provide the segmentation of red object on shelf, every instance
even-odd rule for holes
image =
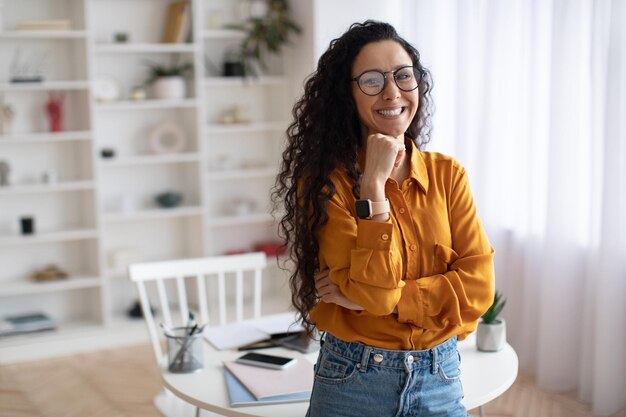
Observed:
[[[48,116],[50,124],[50,132],[63,132],[63,105],[64,93],[49,93],[49,99],[46,104],[46,112]]]
[[[255,245],[253,250],[263,252],[269,257],[275,257],[281,255],[285,253],[285,245],[281,242],[263,242]]]
[[[234,250],[229,250],[224,252],[224,255],[236,255],[248,253],[251,251],[244,249],[232,249]]]

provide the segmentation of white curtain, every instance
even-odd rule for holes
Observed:
[[[605,416],[626,408],[626,0],[436,0],[406,1],[402,33],[420,49],[424,63],[433,73],[435,109],[433,140],[427,149],[454,155],[468,170],[480,213],[496,251],[496,286],[509,300],[503,315],[507,321],[508,339],[520,357],[521,371],[534,374],[540,387],[552,391],[578,390],[580,399],[591,404],[594,415]]]

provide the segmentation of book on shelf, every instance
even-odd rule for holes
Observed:
[[[279,370],[264,368],[237,363],[233,361],[224,362],[224,370],[231,406],[237,406],[309,401],[312,389],[314,376],[313,369],[313,364],[300,354],[290,356],[296,358],[296,363],[288,368]],[[273,382],[268,385],[268,381]]]
[[[170,4],[167,13],[165,27],[162,38],[162,43],[182,43],[187,41],[188,34],[191,28],[190,3],[186,0],[182,0],[180,1],[176,1]]]
[[[68,20],[29,20],[27,21],[21,21],[16,23],[15,31],[64,31],[71,30],[71,22]]]
[[[54,330],[56,327],[56,322],[43,312],[32,312],[18,315],[6,316],[0,320],[0,336],[4,336],[27,333],[49,330]]]

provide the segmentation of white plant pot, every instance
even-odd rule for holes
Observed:
[[[480,321],[477,328],[476,341],[477,349],[481,351],[492,352],[498,351],[502,349],[506,342],[506,325],[505,320],[500,319],[491,324],[486,324]]]
[[[170,76],[166,77],[161,77],[155,80],[152,86],[152,92],[155,99],[180,99],[186,97],[186,89],[185,78],[178,76]]]

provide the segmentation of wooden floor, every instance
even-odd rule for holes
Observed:
[[[0,367],[0,416],[6,417],[161,417],[152,404],[152,399],[161,389],[158,373],[155,366],[151,348],[147,345],[81,354],[75,356],[4,366]],[[503,395],[484,407],[485,415],[491,417],[588,417],[592,415],[587,406],[577,401],[573,395],[548,394],[538,389],[531,378],[521,375],[513,386]],[[612,417],[626,417],[625,409]],[[471,410],[472,416],[478,416],[478,410]]]

